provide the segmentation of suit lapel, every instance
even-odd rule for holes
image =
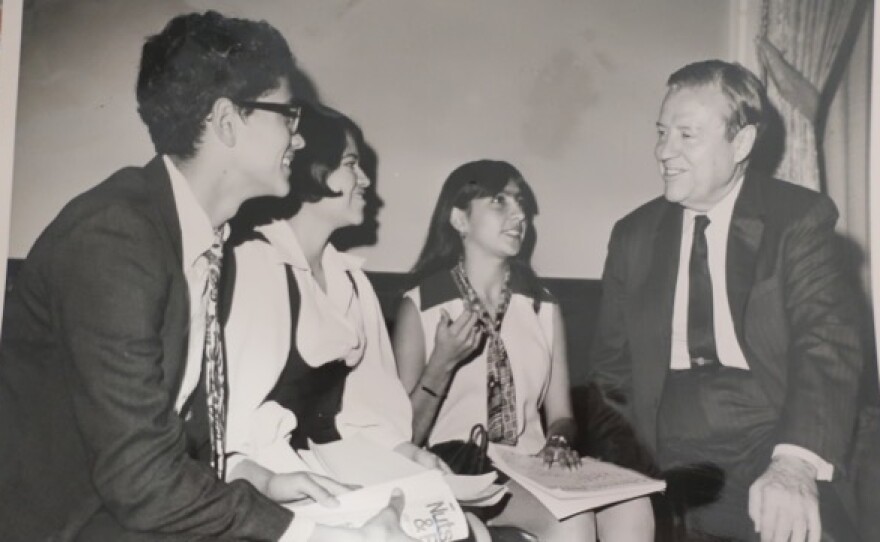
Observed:
[[[640,373],[641,387],[645,393],[645,405],[655,405],[661,395],[665,378],[670,362],[672,315],[679,259],[683,210],[680,206],[667,203],[654,236],[651,260],[648,264],[648,272],[638,301],[634,306],[639,307],[635,329],[644,353],[641,357],[648,362],[638,369]],[[649,415],[648,419],[655,423],[655,418]],[[650,428],[648,434],[652,435],[656,432]]]
[[[741,345],[745,345],[743,328],[745,309],[754,283],[757,258],[763,235],[764,226],[760,180],[751,175],[747,175],[733,211],[728,238],[726,262],[727,284],[727,293],[736,336]]]
[[[170,177],[161,156],[156,156],[143,169],[145,190],[157,214],[160,225],[165,231],[170,242],[173,261],[169,264],[178,278],[175,282],[177,287],[186,297],[176,310],[170,306],[172,312],[170,318],[177,317],[177,322],[169,320],[165,325],[178,326],[183,330],[179,341],[167,335],[167,333],[175,334],[178,330],[169,329],[162,340],[167,342],[167,347],[177,350],[176,352],[165,352],[182,361],[178,364],[166,364],[167,376],[172,384],[172,397],[177,397],[180,392],[188,353],[189,303],[188,290],[182,264],[182,233]]]

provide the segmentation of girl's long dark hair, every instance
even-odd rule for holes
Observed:
[[[463,164],[454,170],[447,178],[442,187],[431,218],[425,243],[416,262],[410,272],[409,287],[414,287],[426,278],[442,270],[448,270],[455,266],[464,252],[460,233],[451,226],[450,219],[453,207],[467,211],[471,201],[478,198],[493,197],[502,191],[509,182],[514,182],[520,190],[527,222],[526,236],[522,247],[517,255],[509,259],[511,270],[526,285],[527,293],[538,299],[542,298],[543,290],[530,262],[536,238],[532,220],[538,211],[537,203],[533,192],[519,171],[508,162],[484,159]]]

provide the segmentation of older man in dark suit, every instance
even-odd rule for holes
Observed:
[[[841,476],[854,421],[856,392],[862,363],[854,305],[834,244],[835,207],[827,197],[748,169],[751,154],[764,126],[767,106],[764,87],[752,73],[736,64],[710,60],[689,65],[672,74],[659,116],[656,155],[664,185],[664,196],[648,202],[619,221],[613,229],[603,279],[603,298],[599,325],[591,357],[591,373],[608,402],[620,409],[662,469],[709,463],[723,471],[724,485],[716,502],[688,511],[689,530],[721,538],[775,540],[819,540],[821,526],[817,483]]]
[[[249,197],[287,194],[291,158],[304,143],[296,131],[298,114],[289,85],[295,65],[284,38],[267,23],[228,18],[209,12],[179,16],[144,44],[137,89],[138,107],[159,155],[144,167],[123,169],[68,204],[37,240],[25,263],[9,303],[0,356],[0,537],[4,540],[190,540],[194,539],[325,540],[403,538],[398,519],[400,498],[358,532],[314,526],[261,494],[255,487],[224,472],[225,373],[216,297],[226,222]],[[275,493],[323,498],[343,489],[331,481],[304,474],[278,478]],[[197,461],[195,451],[205,442],[210,465]],[[188,439],[186,435],[208,435],[203,439]]]

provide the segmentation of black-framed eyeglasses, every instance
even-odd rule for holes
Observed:
[[[284,116],[286,120],[287,126],[291,134],[296,133],[301,115],[301,107],[298,105],[287,103],[268,102],[258,101],[240,101],[235,103],[240,107],[254,109],[258,109],[273,112]]]

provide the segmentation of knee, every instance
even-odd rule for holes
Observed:
[[[607,507],[597,512],[596,517],[598,536],[603,542],[649,542],[654,540],[655,530],[655,523],[652,505],[649,498],[643,497]]]
[[[555,518],[545,509],[541,508],[540,512],[532,514],[522,514],[517,521],[512,522],[515,526],[529,532],[538,540],[542,542],[569,542],[575,540],[582,542],[596,542],[596,521],[594,512],[584,512],[560,521]]]
[[[595,513],[588,511],[573,516],[561,521],[554,520],[546,525],[546,530],[539,534],[538,538],[542,541],[563,542],[567,542],[575,540],[587,542],[596,542],[597,525]]]
[[[465,516],[470,528],[471,538],[474,542],[491,542],[492,538],[491,535],[486,526],[478,517],[470,512],[465,512]]]

